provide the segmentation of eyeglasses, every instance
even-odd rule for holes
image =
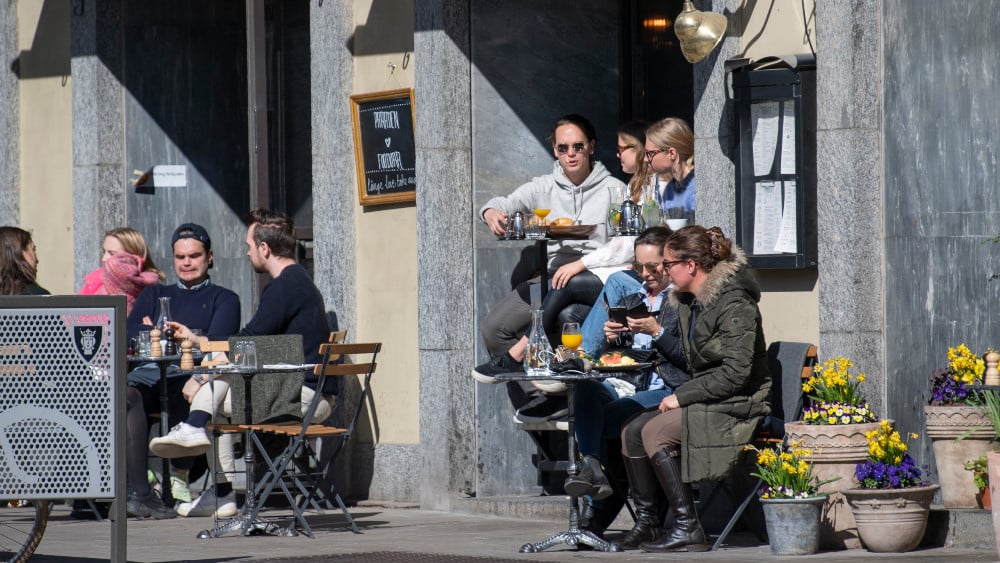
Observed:
[[[653,158],[657,155],[661,153],[666,152],[666,150],[653,149],[651,150],[647,149],[645,157],[648,162],[652,162]]]
[[[617,148],[616,156],[621,157],[622,154],[627,150],[635,148],[637,148],[631,145],[620,146],[620,144]]]
[[[643,263],[637,262],[633,262],[632,266],[635,271],[640,274],[645,270],[653,273],[659,270],[664,264],[661,262]]]
[[[676,265],[687,261],[685,260],[675,260],[673,261],[663,261],[662,265],[663,265],[665,269],[669,271],[672,267]]]
[[[578,142],[571,145],[563,144],[556,145],[556,151],[560,154],[567,154],[571,148],[576,153],[582,153],[587,147],[587,143],[582,142]]]

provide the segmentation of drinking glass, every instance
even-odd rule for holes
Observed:
[[[253,341],[244,341],[244,353],[242,366],[250,368],[258,368],[257,359],[256,343]]]
[[[142,356],[149,356],[151,349],[151,344],[150,331],[140,331],[137,336],[136,349],[136,354]]]
[[[531,216],[528,222],[528,226],[526,230],[526,236],[530,239],[539,239],[544,238],[546,231],[543,220],[538,218],[537,216]]]
[[[538,217],[542,224],[542,226],[546,224],[545,220],[546,216],[550,213],[550,208],[544,208],[534,207],[533,210],[534,215]]]
[[[246,342],[242,340],[239,340],[233,343],[231,363],[236,366],[242,366],[245,360],[245,356]]]
[[[570,323],[565,323],[562,330],[561,339],[562,344],[571,350],[575,353],[582,343],[582,335],[579,323],[572,322]]]

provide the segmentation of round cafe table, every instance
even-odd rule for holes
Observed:
[[[498,381],[561,381],[567,385],[568,421],[568,448],[570,463],[567,473],[571,475],[577,475],[580,468],[576,465],[577,451],[575,436],[574,390],[576,382],[584,380],[601,380],[621,374],[617,372],[600,372],[596,371],[584,372],[569,371],[565,372],[553,373],[542,376],[533,376],[521,371],[496,375]],[[579,528],[579,508],[578,497],[569,495],[569,521],[567,530],[559,532],[540,542],[524,544],[519,551],[523,553],[536,553],[558,544],[563,543],[573,546],[583,544],[607,552],[622,552],[621,546],[598,537],[590,531]]]

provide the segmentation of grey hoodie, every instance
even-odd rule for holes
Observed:
[[[491,199],[479,210],[481,220],[487,209],[494,208],[509,214],[520,211],[529,217],[535,207],[551,209],[548,220],[565,217],[585,225],[595,224],[599,226],[588,240],[553,241],[549,243],[549,271],[553,271],[562,265],[577,260],[606,243],[605,223],[613,189],[617,192],[624,189],[624,184],[609,173],[602,163],[594,160],[591,174],[577,187],[566,176],[560,164],[556,160],[551,174],[533,178],[506,197],[500,196]]]

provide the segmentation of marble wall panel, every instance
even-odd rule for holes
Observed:
[[[0,71],[0,198],[0,225],[16,225],[19,221],[19,111],[19,94],[18,77],[11,68],[5,65]],[[15,2],[0,2],[0,61],[14,61],[18,55],[17,10]]]

